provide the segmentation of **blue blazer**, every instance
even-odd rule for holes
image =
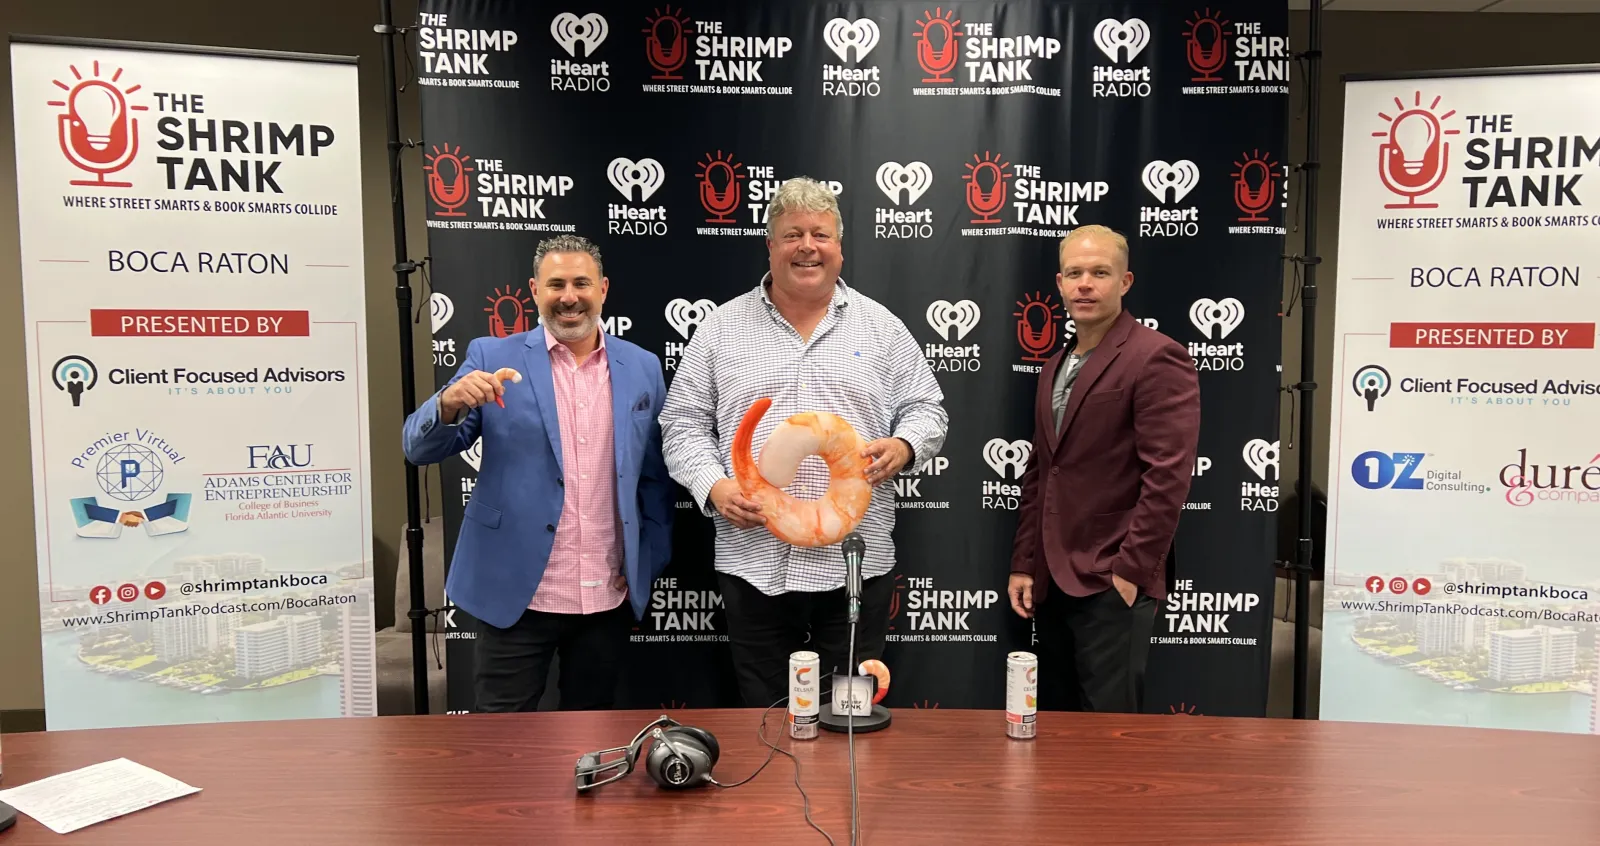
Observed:
[[[473,370],[492,371],[511,366],[524,376],[520,383],[505,382],[504,409],[494,404],[469,410],[457,424],[439,420],[439,392],[428,399],[404,422],[403,449],[409,461],[422,467],[466,450],[482,436],[480,472],[459,531],[446,584],[448,599],[474,617],[502,629],[513,625],[527,608],[543,577],[563,508],[563,458],[550,357],[543,328],[502,338],[484,337],[470,341],[463,364],[446,388]],[[669,562],[676,491],[663,460],[659,417],[666,391],[660,358],[636,345],[609,335],[605,339],[612,391],[617,504],[621,521],[625,573],[634,616],[642,620],[653,582]]]

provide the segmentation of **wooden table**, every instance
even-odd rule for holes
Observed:
[[[904,710],[884,733],[856,736],[863,844],[1408,844],[1593,844],[1600,841],[1600,737],[1481,730],[1177,716],[1042,714],[1037,740],[1009,741],[997,712]],[[573,787],[573,767],[581,752],[625,744],[657,711],[412,717],[205,725],[11,735],[4,740],[4,787],[122,756],[203,788],[203,792],[62,837],[23,817],[0,844],[206,844],[459,844],[798,844],[827,842],[803,820],[793,761],[780,755],[754,780],[738,788],[671,792],[658,789],[641,767],[625,780],[579,798]],[[815,742],[778,742],[796,753],[814,818],[842,846],[850,841],[846,739],[826,732]],[[751,773],[769,752],[757,739],[757,711],[677,711],[675,719],[712,730],[721,743],[718,780],[736,781]]]

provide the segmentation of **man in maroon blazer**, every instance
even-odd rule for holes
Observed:
[[[1075,338],[1044,365],[1038,384],[1031,460],[1025,474],[1009,581],[1010,602],[1018,615],[1035,620],[1040,666],[1040,708],[1135,713],[1142,707],[1143,678],[1157,607],[1167,594],[1167,562],[1196,457],[1200,416],[1198,381],[1194,364],[1183,345],[1137,322],[1121,303],[1132,283],[1126,238],[1104,226],[1086,226],[1070,231],[1060,244],[1058,287],[1076,327]]]

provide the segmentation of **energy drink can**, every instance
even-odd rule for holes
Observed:
[[[1016,739],[1033,739],[1036,733],[1038,659],[1033,653],[1017,651],[1008,654],[1006,672],[1006,704],[1007,736]]]
[[[789,714],[790,738],[798,740],[808,740],[817,738],[819,733],[820,702],[820,659],[818,653],[810,651],[799,651],[791,654],[789,662]]]

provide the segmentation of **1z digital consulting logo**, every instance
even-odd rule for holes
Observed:
[[[1184,28],[1185,55],[1192,72],[1190,82],[1199,84],[1183,86],[1183,94],[1287,94],[1290,75],[1289,40],[1287,35],[1272,35],[1264,32],[1261,22],[1232,22],[1221,11],[1208,8],[1190,14]]]
[[[1096,65],[1092,71],[1092,95],[1098,97],[1141,98],[1150,96],[1152,89],[1151,69],[1147,66],[1137,67],[1120,67],[1124,64],[1132,65],[1151,40],[1151,31],[1142,19],[1132,18],[1125,21],[1106,19],[1099,22],[1093,33],[1094,44],[1114,65]]]
[[[1064,238],[1068,228],[1079,226],[1084,204],[1101,202],[1109,192],[1109,183],[1102,181],[1061,181],[1046,179],[1040,166],[1024,164],[1011,165],[1000,153],[985,151],[964,164],[966,172],[961,178],[967,183],[964,197],[972,217],[969,222],[978,226],[961,230],[962,236],[989,236],[1015,234],[1051,238]],[[1011,214],[1001,216],[1009,204]]]
[[[957,18],[954,9],[925,10],[912,32],[916,44],[915,55],[924,76],[912,91],[912,95],[995,95],[1030,93],[1059,97],[1062,89],[1037,85],[1036,81],[1049,72],[1047,64],[1061,53],[1061,41],[1054,37],[1035,35],[998,36],[991,21],[966,23]],[[958,78],[968,85],[949,88]]]
[[[55,86],[67,92],[64,100],[50,100],[46,105],[65,110],[57,115],[58,142],[63,155],[73,166],[95,178],[69,180],[72,186],[129,188],[133,182],[108,180],[108,176],[127,168],[137,157],[139,145],[139,120],[131,113],[149,110],[148,106],[131,101],[131,96],[142,90],[142,85],[123,80],[124,68],[107,68],[103,79],[101,61],[93,60],[87,78],[76,64],[67,66],[73,79],[71,85],[58,79],[52,81]]]
[[[1027,440],[1007,441],[1001,438],[995,438],[988,441],[983,448],[983,459],[1002,480],[1019,482],[1026,470],[1031,456],[1032,444]],[[1016,510],[1020,507],[1021,485],[1007,482],[984,481],[981,507],[986,510]]]
[[[490,57],[509,53],[520,40],[517,32],[510,30],[488,30],[450,26],[448,14],[419,13],[418,56],[423,63],[423,70],[419,77],[419,84],[427,86],[520,88],[520,80],[491,78]]]
[[[1247,480],[1241,483],[1241,511],[1276,512],[1278,508],[1279,487],[1276,483],[1279,479],[1279,441],[1270,442],[1260,439],[1252,439],[1245,446],[1242,453],[1243,460],[1260,481],[1254,482]],[[1274,484],[1265,484],[1269,477]]]
[[[607,211],[608,235],[665,236],[668,232],[667,211],[664,205],[644,206],[665,182],[665,168],[654,158],[643,158],[636,161],[619,156],[611,161],[607,169],[608,182],[628,201],[624,203],[609,203]]]
[[[822,71],[822,90],[825,97],[877,97],[881,92],[881,71],[877,65],[861,65],[881,39],[881,30],[873,19],[864,18],[853,21],[842,18],[833,18],[826,23],[823,30],[823,43],[845,64],[824,63]],[[852,61],[858,66],[850,68]]]
[[[899,642],[938,641],[997,642],[997,633],[973,633],[973,614],[977,611],[981,615],[995,607],[1001,598],[998,590],[939,590],[933,578],[910,577],[897,585],[891,600],[891,628],[896,633],[889,635],[889,640]]]
[[[1244,307],[1237,298],[1228,297],[1218,301],[1207,298],[1200,298],[1193,302],[1189,311],[1190,321],[1208,342],[1191,342],[1187,347],[1198,371],[1242,371],[1244,367],[1244,351],[1242,342],[1224,344],[1209,342],[1225,340],[1241,325],[1244,318]]]
[[[932,208],[916,206],[932,185],[934,176],[931,167],[924,162],[916,161],[903,164],[891,161],[881,164],[874,175],[877,188],[890,200],[894,207],[879,206],[874,209],[874,237],[880,239],[931,239],[934,233]]]
[[[596,13],[585,14],[581,17],[569,12],[564,12],[554,17],[551,24],[551,36],[565,52],[568,58],[553,58],[550,63],[551,91],[583,92],[590,91],[604,92],[610,89],[609,62],[574,61],[578,59],[592,59],[607,37],[609,30],[607,19]]]
[[[954,303],[944,300],[934,300],[924,313],[928,323],[944,341],[962,341],[977,325],[981,317],[980,307],[973,300],[962,300]],[[925,344],[924,350],[932,370],[936,372],[975,372],[981,369],[980,344],[963,345],[940,343]]]
[[[692,332],[709,318],[717,310],[717,304],[708,298],[692,301],[681,298],[670,300],[665,309],[665,321],[683,338],[683,342],[673,341],[667,342],[664,353],[664,371],[675,371],[678,362],[686,351],[687,342],[692,338]]]
[[[647,16],[644,30],[646,59],[654,72],[642,88],[647,93],[766,94],[792,95],[792,86],[768,86],[766,75],[777,69],[792,50],[793,40],[786,36],[743,36],[724,34],[724,23],[717,21],[693,21],[683,9],[675,10],[669,5]],[[732,85],[683,85],[691,51],[693,55],[693,77],[701,83],[739,83]]]
[[[1160,160],[1147,163],[1141,173],[1141,181],[1146,190],[1162,205],[1140,207],[1139,236],[1144,237],[1193,237],[1199,234],[1198,223],[1199,208],[1193,205],[1182,206],[1183,201],[1197,185],[1200,177],[1199,167],[1191,160],[1181,160],[1170,163]]]

